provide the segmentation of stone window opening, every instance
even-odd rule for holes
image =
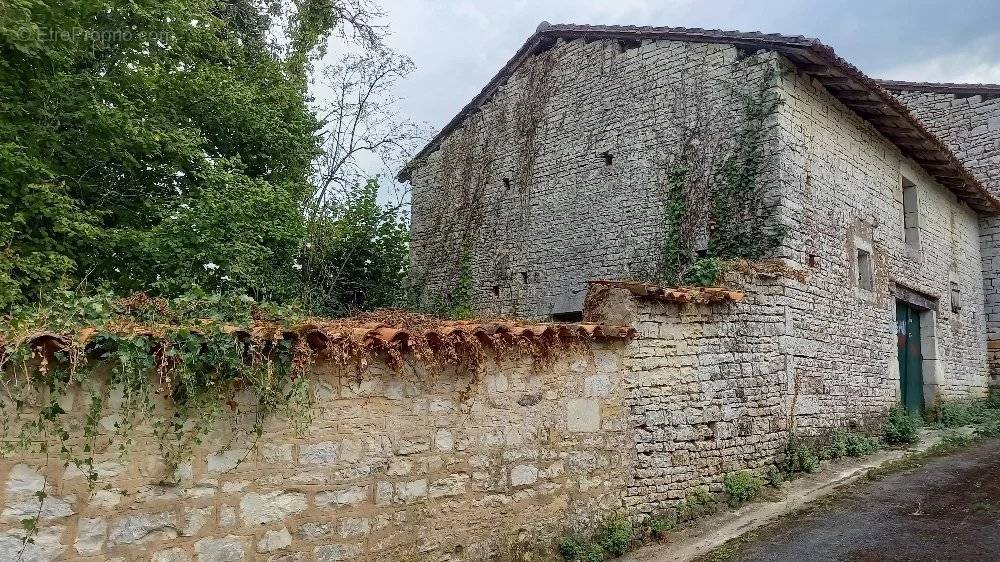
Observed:
[[[578,323],[583,321],[583,313],[582,309],[577,311],[568,311],[551,314],[551,319],[556,322],[565,322]]]
[[[962,310],[961,299],[961,290],[959,284],[955,281],[950,281],[950,296],[951,308],[952,312],[959,312]]]
[[[511,180],[508,178],[503,178],[502,180],[503,184],[506,189],[510,189],[511,185]]]
[[[639,48],[642,44],[641,40],[635,39],[619,39],[617,43],[619,52],[623,53],[628,50]]]
[[[907,246],[915,250],[920,250],[919,205],[918,191],[915,183],[903,176],[902,181],[903,224],[904,230],[903,235]]]
[[[528,273],[526,272],[521,272],[520,274],[522,282],[522,283],[527,284],[529,280]]]
[[[857,275],[857,279],[858,287],[868,291],[872,291],[874,287],[874,280],[871,251],[862,249],[857,249],[856,259]]]
[[[610,153],[605,151],[600,154],[600,156],[604,161],[605,166],[611,166],[613,162],[613,155]]]

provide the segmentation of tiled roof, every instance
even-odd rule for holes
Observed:
[[[498,89],[526,59],[554,45],[557,40],[589,39],[668,40],[704,43],[721,43],[780,52],[802,72],[821,82],[831,94],[866,120],[905,154],[916,161],[941,183],[953,191],[971,206],[984,213],[1000,213],[1000,200],[991,194],[939,138],[934,135],[897,99],[877,82],[837,55],[832,48],[813,38],[763,33],[668,27],[604,26],[569,24],[553,25],[543,21],[534,33],[476,97],[458,113],[417,155],[398,175],[400,182],[409,180],[411,167],[438,148],[443,139],[454,130]]]
[[[444,321],[425,326],[388,325],[383,323],[360,324],[348,321],[320,321],[308,322],[289,328],[283,328],[270,324],[259,324],[251,327],[221,326],[222,330],[240,340],[271,341],[285,340],[302,341],[311,349],[321,355],[325,351],[334,349],[369,350],[377,351],[391,348],[401,353],[411,352],[418,346],[434,351],[439,347],[477,341],[483,347],[498,349],[509,347],[520,342],[537,344],[568,343],[584,340],[628,340],[637,337],[635,328],[591,323],[530,323],[505,321]],[[87,327],[72,333],[36,332],[8,343],[0,333],[0,367],[6,361],[8,349],[26,343],[34,350],[47,357],[69,348],[86,349],[93,347],[95,336],[100,333],[97,329]],[[169,328],[161,326],[142,327],[131,326],[123,333],[136,337],[162,338]],[[102,328],[103,332],[115,332],[114,328]]]
[[[940,93],[948,93],[961,95],[1000,94],[1000,84],[962,83],[947,83],[917,82],[890,80],[878,80],[877,82],[883,87],[890,91],[910,91]]]
[[[744,293],[721,287],[664,287],[648,283],[628,281],[615,281],[599,280],[591,283],[627,289],[637,297],[669,302],[702,304],[726,302],[738,302],[743,300]]]
[[[295,331],[305,339],[313,350],[321,350],[338,341],[348,339],[358,341],[375,340],[387,344],[405,344],[414,339],[423,339],[433,346],[438,342],[450,339],[477,339],[491,347],[495,339],[520,339],[541,341],[552,338],[567,341],[582,339],[614,339],[625,340],[635,338],[638,334],[633,328],[590,323],[556,323],[538,324],[509,321],[488,322],[466,321],[448,321],[429,328],[412,328],[375,324],[344,330],[335,323],[319,324],[304,324]]]

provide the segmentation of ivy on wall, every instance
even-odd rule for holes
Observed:
[[[523,250],[528,225],[531,195],[530,182],[539,150],[538,136],[546,106],[557,90],[558,82],[554,73],[558,63],[558,50],[547,50],[526,61],[510,79],[509,85],[502,88],[475,113],[468,116],[462,127],[450,135],[440,148],[432,179],[419,212],[424,218],[414,225],[415,258],[410,281],[411,301],[418,308],[459,318],[468,315],[481,298],[474,290],[472,247],[476,249],[476,262],[492,262],[495,268],[501,259],[498,240],[507,236],[503,243]],[[492,225],[495,235],[483,238]],[[427,163],[411,164],[415,168]]]
[[[664,236],[658,280],[666,284],[706,286],[718,283],[732,260],[759,260],[768,256],[778,247],[786,229],[773,219],[774,203],[768,199],[770,185],[767,176],[771,171],[771,162],[769,130],[773,117],[782,102],[775,90],[776,72],[770,68],[760,80],[732,89],[742,111],[737,128],[730,138],[712,139],[712,135],[730,135],[727,131],[696,131],[716,146],[728,143],[726,154],[709,170],[698,170],[704,161],[699,152],[705,138],[688,138],[681,143],[682,149],[670,163],[665,175]],[[698,175],[707,175],[702,182]]]

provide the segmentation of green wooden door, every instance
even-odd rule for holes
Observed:
[[[898,347],[898,356],[902,402],[906,410],[911,413],[921,413],[924,404],[923,393],[922,358],[920,344],[920,327],[919,312],[908,304],[897,301],[896,311],[897,317]]]

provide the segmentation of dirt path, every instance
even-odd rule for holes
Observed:
[[[732,542],[704,558],[710,560],[769,561],[915,561],[1000,560],[1000,439],[993,439],[948,457],[933,460],[918,468],[889,476],[878,482],[859,482],[837,493],[835,498],[761,528],[751,535]]]

